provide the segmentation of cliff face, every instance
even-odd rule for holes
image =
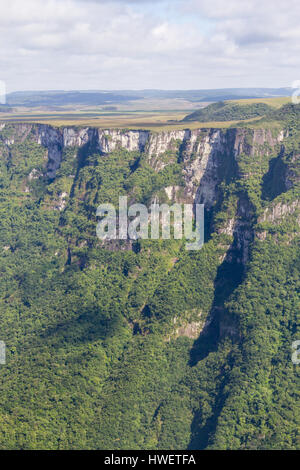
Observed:
[[[75,155],[79,149],[86,148],[104,155],[109,154],[118,149],[125,149],[130,152],[139,152],[145,155],[149,165],[158,173],[172,163],[181,163],[183,186],[174,185],[165,187],[165,192],[169,200],[174,202],[203,203],[207,211],[211,211],[222,199],[221,188],[222,183],[228,184],[236,180],[246,180],[253,176],[252,163],[245,166],[242,156],[254,163],[262,158],[281,155],[284,151],[283,141],[288,135],[282,130],[273,131],[266,129],[250,130],[246,128],[178,130],[157,133],[144,130],[127,130],[67,127],[60,128],[42,124],[19,124],[9,125],[1,124],[1,139],[8,149],[14,144],[30,138],[45,149],[47,153],[46,175],[51,179],[55,179],[56,174],[62,163],[63,153],[66,148],[74,148]],[[252,202],[244,195],[238,199],[235,214],[227,218],[217,231],[233,237],[235,249],[240,252],[239,261],[245,264],[249,256],[249,246],[254,239],[253,223],[254,211]],[[67,193],[62,194],[56,204],[60,211],[64,209]],[[288,169],[285,186],[285,191],[292,187],[291,177],[292,171]],[[35,174],[35,168],[28,177],[29,181],[40,176]],[[259,220],[270,218],[268,208]]]
[[[287,137],[287,133],[282,130],[275,131],[260,129],[251,131],[242,128],[232,129],[215,129],[177,130],[157,133],[144,130],[130,130],[66,127],[54,127],[49,125],[33,124],[17,124],[11,125],[1,124],[1,130],[6,132],[0,137],[8,149],[15,143],[24,141],[29,137],[47,150],[46,174],[50,179],[54,179],[62,161],[64,148],[74,148],[75,152],[84,147],[103,154],[109,154],[118,149],[125,149],[130,152],[140,152],[145,154],[150,165],[157,173],[169,165],[178,162],[183,164],[182,175],[184,183],[183,189],[176,185],[166,187],[165,191],[169,199],[176,202],[203,203],[208,210],[212,209],[220,197],[220,184],[226,180],[227,183],[236,179],[247,179],[251,174],[242,167],[240,160],[241,154],[253,159],[260,158],[262,154],[272,154],[276,155],[284,152],[283,140]],[[292,171],[288,169],[285,184],[286,190],[292,187],[291,177]],[[223,229],[223,233],[231,234],[235,231],[231,222]]]
[[[207,448],[207,436],[220,435],[218,447],[242,449],[246,441],[251,449],[257,441],[263,449],[272,441],[257,439],[256,411],[265,404],[266,423],[279,424],[286,409],[285,400],[278,415],[269,420],[271,407],[278,410],[278,373],[280,366],[292,404],[297,390],[290,387],[294,371],[285,379],[290,358],[291,331],[295,332],[299,282],[297,257],[300,216],[299,171],[300,131],[291,137],[281,130],[236,128],[187,130],[153,133],[148,131],[66,127],[28,124],[2,124],[0,128],[0,207],[2,220],[0,233],[1,283],[0,295],[3,338],[7,338],[9,367],[3,385],[6,427],[0,438],[3,448],[25,448],[23,436],[31,436],[35,428],[35,447],[67,448],[72,441],[77,448],[110,448],[112,442],[127,449],[129,436],[138,436],[130,441],[132,448]],[[112,202],[116,207],[120,195],[128,194],[128,201],[150,205],[155,198],[161,202],[205,203],[205,242],[202,250],[187,252],[184,248],[185,240],[143,241],[118,240],[102,241],[96,237],[96,208],[103,202]],[[240,427],[235,431],[232,426],[242,409],[245,426],[240,440]],[[84,429],[91,429],[82,442],[77,440],[79,421]],[[286,430],[287,442],[297,434],[295,426]],[[41,418],[42,427],[35,427],[37,413]],[[18,370],[26,371],[21,386]],[[229,422],[227,435],[223,435],[225,422]],[[282,355],[282,338],[288,350]],[[272,437],[274,429],[272,424],[268,435]],[[23,418],[20,429],[20,404]],[[16,400],[11,400],[12,389]]]
[[[148,156],[149,162],[155,170],[159,171],[172,162],[172,158],[166,159],[160,158],[165,154],[174,150],[177,145],[179,157],[185,161],[185,171],[188,188],[187,195],[196,196],[191,184],[200,182],[206,171],[205,180],[217,179],[217,169],[220,156],[226,154],[236,158],[242,153],[248,153],[254,155],[256,146],[268,143],[272,148],[285,138],[282,130],[274,137],[271,132],[259,129],[254,131],[252,145],[247,144],[245,129],[232,129],[228,130],[216,129],[205,130],[201,129],[193,130],[182,130],[154,133],[143,130],[126,130],[70,127],[60,128],[47,125],[23,124],[15,124],[13,132],[3,140],[8,147],[16,142],[25,140],[28,135],[33,134],[35,141],[48,150],[48,176],[53,178],[60,165],[62,157],[62,152],[65,147],[82,147],[89,144],[93,144],[95,150],[107,154],[112,152],[119,148],[123,148],[129,151],[145,152]],[[207,203],[211,205],[214,191],[212,187],[207,198]],[[12,127],[2,123],[1,128]],[[203,194],[203,190],[198,193],[199,200]]]

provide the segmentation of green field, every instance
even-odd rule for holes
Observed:
[[[0,113],[0,121],[5,122],[26,122],[50,124],[56,126],[65,126],[72,125],[87,126],[103,128],[123,128],[134,129],[139,128],[157,131],[166,130],[176,130],[183,129],[188,127],[192,129],[204,127],[226,128],[239,123],[237,120],[222,122],[215,121],[201,122],[201,126],[198,122],[181,122],[184,117],[194,111],[208,104],[209,103],[193,103],[186,101],[177,99],[169,100],[146,100],[146,99],[118,105],[116,110],[107,109],[107,106],[97,108],[93,107],[68,106],[52,109],[44,107],[31,108],[21,107],[14,108],[12,112]],[[230,103],[246,104],[259,103],[265,103],[277,109],[284,104],[289,103],[291,99],[287,97],[282,98],[271,98],[231,100]],[[244,121],[253,121],[253,119]]]

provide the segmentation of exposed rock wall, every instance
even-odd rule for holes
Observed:
[[[264,213],[263,214],[258,220],[259,223],[266,222],[273,222],[271,223],[281,222],[282,218],[287,215],[292,214],[296,211],[300,209],[300,200],[296,199],[297,200],[292,201],[289,203],[280,202],[276,204],[272,204],[272,206],[265,209]]]
[[[92,142],[98,151],[105,153],[109,153],[119,148],[124,148],[130,151],[136,151],[145,152],[148,156],[150,164],[158,171],[172,161],[171,157],[165,159],[161,157],[167,152],[173,151],[176,146],[185,163],[185,170],[187,185],[187,196],[195,197],[195,191],[192,186],[199,183],[203,176],[209,185],[212,179],[216,179],[216,172],[220,156],[230,154],[236,157],[242,152],[255,154],[255,145],[249,146],[244,129],[216,129],[176,130],[156,133],[145,130],[131,130],[66,127],[57,127],[41,124],[14,124],[14,132],[11,137],[7,137],[5,143],[10,146],[16,141],[23,140],[31,133],[37,142],[48,150],[48,172],[50,177],[54,177],[62,159],[62,152],[65,147],[82,147]],[[267,142],[272,146],[282,141],[284,134],[281,130],[275,138],[269,130],[256,129],[253,135],[253,143],[259,145]],[[208,205],[212,203],[214,188],[210,187],[210,195],[204,196],[202,189],[198,194],[198,198],[206,197]],[[7,124],[1,124],[2,130]]]
[[[239,169],[239,158],[242,153],[254,158],[262,152],[274,154],[276,147],[284,151],[283,142],[286,136],[286,132],[279,130],[275,132],[267,129],[256,129],[251,131],[245,128],[215,129],[176,130],[163,132],[152,132],[145,130],[131,130],[67,127],[56,127],[40,124],[16,124],[7,126],[12,131],[6,133],[5,143],[8,147],[19,141],[26,139],[29,135],[48,151],[47,176],[54,179],[61,162],[64,148],[70,147],[81,148],[87,145],[92,145],[95,150],[107,155],[120,147],[130,151],[144,152],[155,171],[159,171],[171,163],[179,161],[183,163],[183,187],[177,186],[170,186],[165,188],[165,192],[169,199],[176,202],[197,203],[203,203],[208,211],[212,208],[220,195],[220,185],[224,180],[226,171],[233,178],[248,178]],[[249,247],[253,239],[253,211],[246,199],[241,199],[238,204],[238,210],[234,217],[228,219],[225,226],[219,229],[219,233],[224,233],[234,237],[234,249],[228,252],[228,257],[233,256],[234,250],[241,252],[238,261],[245,264],[249,256]],[[276,207],[267,210],[260,221],[276,218],[283,211],[293,211],[295,203],[290,207]],[[62,210],[65,204],[63,197],[58,209]],[[1,124],[2,131],[6,125]],[[29,179],[37,176],[32,174]]]

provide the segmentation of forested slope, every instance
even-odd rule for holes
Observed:
[[[0,292],[1,340],[6,342],[7,364],[0,366],[0,449],[227,449],[299,448],[299,366],[291,363],[292,342],[299,339],[299,313],[300,123],[299,110],[296,106],[277,116],[278,126],[269,127],[264,120],[261,128],[204,129],[153,134],[146,131],[126,131],[52,127],[32,124],[2,124],[0,134]],[[200,251],[186,251],[184,240],[150,240],[101,242],[96,236],[96,208],[102,201],[117,204],[119,195],[127,195],[131,202],[198,202],[206,204],[206,242]]]
[[[228,102],[219,101],[211,104],[186,116],[182,121],[188,121],[209,122],[218,121],[222,122],[225,121],[244,120],[251,119],[269,114],[273,110],[272,107],[265,103],[260,103],[242,104],[228,101]]]

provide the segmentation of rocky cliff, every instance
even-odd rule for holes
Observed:
[[[291,358],[291,342],[299,339],[296,327],[299,298],[299,184],[300,126],[289,126],[290,135],[279,126],[272,129],[255,128],[201,129],[166,132],[67,127],[27,124],[2,124],[0,128],[0,207],[1,215],[0,248],[1,268],[0,285],[1,334],[7,345],[7,360],[1,392],[4,424],[0,437],[1,448],[73,448],[158,448],[189,449],[222,448],[276,448],[279,442],[291,448],[297,437],[296,407],[292,408],[298,387]],[[96,237],[96,209],[103,202],[111,202],[117,207],[120,195],[128,195],[128,201],[149,205],[153,199],[170,204],[174,202],[205,203],[205,242],[201,250],[186,251],[184,240],[112,240],[111,246]]]
[[[188,183],[187,195],[196,196],[191,184],[200,182],[206,171],[206,180],[217,179],[217,170],[220,157],[230,155],[236,159],[242,153],[248,153],[254,155],[257,146],[268,144],[273,148],[284,139],[284,132],[279,130],[275,136],[271,132],[260,129],[253,131],[253,141],[250,146],[247,140],[247,132],[243,129],[232,129],[228,130],[216,129],[177,130],[157,133],[143,130],[127,130],[68,127],[54,127],[49,125],[35,124],[1,124],[1,130],[8,130],[6,137],[0,136],[8,147],[19,141],[24,141],[30,134],[41,145],[48,150],[48,176],[53,179],[61,162],[63,149],[67,147],[76,147],[80,148],[86,145],[92,144],[95,151],[99,151],[106,155],[119,148],[123,148],[129,151],[145,152],[148,156],[150,164],[158,171],[173,161],[172,156],[166,155],[170,158],[162,158],[166,153],[178,150],[178,158],[183,159],[185,163],[185,172]],[[204,195],[203,188],[199,191],[198,198],[205,197],[209,206],[212,203],[214,188],[210,187],[210,194]]]
[[[105,155],[109,154],[118,149],[125,149],[130,152],[139,152],[146,156],[149,165],[158,173],[171,164],[181,162],[183,185],[165,186],[165,192],[170,202],[203,203],[208,212],[222,203],[222,183],[229,184],[237,180],[247,181],[254,176],[257,171],[255,164],[258,163],[261,172],[263,158],[267,161],[273,157],[279,158],[284,152],[283,142],[289,134],[283,130],[257,129],[251,130],[246,128],[178,130],[162,132],[152,132],[145,130],[102,129],[89,127],[57,127],[39,124],[2,124],[0,138],[8,150],[16,143],[31,139],[46,150],[46,175],[53,181],[62,162],[64,149],[73,148],[75,154],[82,148]],[[210,229],[234,237],[233,247],[240,253],[238,259],[245,264],[249,256],[249,247],[254,237],[253,224],[256,220],[254,207],[247,194],[241,193],[236,203],[235,213],[227,217],[221,225]],[[68,196],[67,192],[62,192],[53,207],[63,210]],[[288,191],[292,186],[290,169],[287,174],[285,185]],[[33,169],[28,176],[29,181],[42,175]],[[270,209],[266,209],[260,217],[260,221],[270,217]],[[245,159],[249,162],[245,166]]]

